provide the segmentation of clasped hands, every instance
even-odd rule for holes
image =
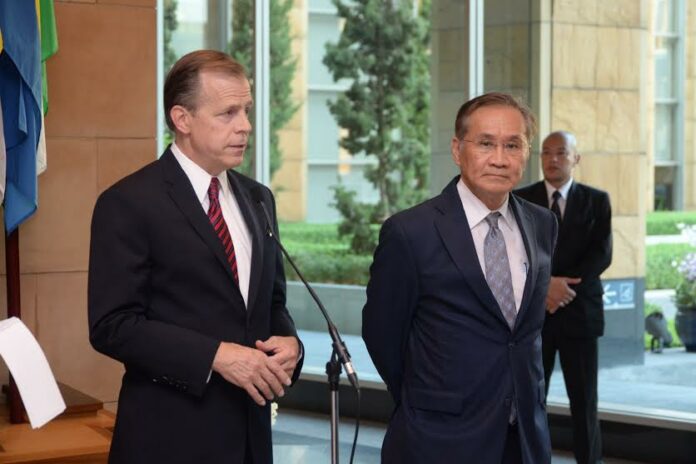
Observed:
[[[273,336],[264,341],[257,340],[255,344],[256,348],[252,348],[230,342],[222,342],[217,351],[212,365],[213,370],[221,375],[227,381],[245,390],[258,405],[264,406],[267,400],[271,400],[276,396],[280,397],[284,396],[284,387],[291,386],[291,376],[295,369],[299,355],[299,341],[294,337]]]
[[[576,292],[569,286],[578,284],[581,282],[581,278],[574,278],[561,276],[557,277],[552,276],[550,280],[546,301],[546,311],[553,315],[558,309],[567,305],[575,298]]]

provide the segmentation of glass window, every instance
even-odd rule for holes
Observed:
[[[310,11],[309,19],[308,42],[308,58],[309,75],[308,75],[310,87],[321,86],[336,86],[331,74],[323,62],[326,44],[330,42],[336,42],[340,36],[339,20],[334,14],[318,13],[313,13]]]
[[[658,34],[662,33],[669,34],[674,33],[675,27],[674,15],[675,17],[674,9],[675,5],[673,0],[655,0],[655,33]]]
[[[668,181],[657,181],[658,170],[654,171],[656,204],[660,203],[661,208],[674,209],[678,207],[680,201],[681,177],[681,152],[683,144],[681,112],[683,104],[683,77],[679,74],[683,68],[682,43],[683,28],[680,24],[685,20],[677,15],[677,8],[684,9],[680,0],[654,0],[655,50],[654,60],[655,100],[654,157],[656,166],[668,164],[675,165],[675,175]]]
[[[606,323],[604,335],[599,339],[599,364],[598,393],[601,408],[611,407],[614,411],[624,411],[628,417],[645,414],[646,408],[659,408],[664,416],[696,413],[693,404],[686,405],[671,400],[680,395],[694,397],[694,383],[687,380],[684,348],[660,355],[644,354],[643,318],[656,309],[660,309],[671,328],[674,324],[676,309],[666,290],[634,298],[634,293],[641,290],[643,280],[648,285],[662,276],[652,275],[645,278],[604,279],[604,315]],[[677,0],[653,0],[654,26],[654,112],[655,209],[673,209],[678,203],[681,165],[683,105],[683,13],[684,2]],[[484,74],[485,90],[500,90],[523,96],[532,95],[536,77],[540,71],[531,67],[545,59],[536,59],[547,46],[554,59],[554,50],[574,49],[582,45],[559,43],[548,44],[535,42],[534,28],[539,19],[533,16],[535,8],[524,10],[531,2],[511,0],[485,1]],[[558,361],[549,385],[549,403],[567,404],[568,398]],[[646,256],[648,272],[659,274],[673,272],[670,264],[675,252],[664,252],[656,259],[664,261],[665,265],[656,264],[653,253],[648,249]],[[553,94],[542,95],[541,100],[550,98],[550,106],[568,104]],[[620,216],[622,198],[613,197],[615,216]],[[557,2],[570,11],[582,2]],[[569,20],[576,28],[589,28],[579,17],[577,22]],[[552,34],[552,40],[573,40],[564,34]],[[627,258],[617,255],[615,250],[614,262]],[[635,303],[622,305],[622,298]],[[639,388],[634,384],[637,378],[642,380]],[[626,72],[639,72],[641,67],[637,67]],[[567,26],[565,18],[557,23]],[[545,79],[555,80],[553,76],[541,76]],[[646,392],[661,392],[657,396]],[[552,131],[564,127],[551,127]],[[582,88],[572,88],[579,93]],[[649,302],[643,307],[640,302]]]
[[[205,47],[205,33],[208,22],[208,5],[206,1],[198,0],[165,0],[165,9],[173,8],[176,27],[169,29],[171,36],[171,41],[170,45],[177,58],[191,51],[203,48]]]
[[[671,48],[657,48],[655,51],[655,96],[659,99],[672,99],[674,95],[673,83],[674,85],[673,70],[673,53],[671,52]]]
[[[673,130],[674,122],[674,110],[673,105],[667,104],[657,104],[655,108],[655,161],[670,161],[674,160],[674,138]]]
[[[532,90],[532,75],[530,71],[533,50],[531,42],[531,30],[532,26],[531,1],[494,0],[485,2],[484,21],[484,92],[498,91],[512,94],[534,108],[534,103],[529,101]],[[522,183],[529,183],[537,171],[534,167],[537,163],[536,158],[532,156],[529,168],[525,170],[524,177]],[[539,142],[537,137],[535,141],[534,151]]]
[[[337,92],[331,91],[320,91],[316,90],[309,92],[308,99],[308,120],[312,122],[311,127],[308,128],[308,136],[307,157],[309,161],[329,161],[338,162],[339,152],[339,128],[328,107],[328,102],[336,98]]]

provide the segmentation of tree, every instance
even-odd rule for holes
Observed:
[[[377,204],[358,202],[354,191],[350,191],[340,184],[334,188],[335,205],[343,218],[339,226],[339,234],[351,237],[351,248],[357,253],[370,253],[376,245],[376,226],[397,211],[423,200],[427,194],[429,139],[429,76],[428,61],[430,0],[419,1],[414,12],[414,0],[334,0],[338,16],[345,20],[345,26],[337,43],[327,43],[324,61],[335,81],[350,80],[350,87],[328,106],[340,127],[346,129],[347,135],[339,144],[353,156],[375,157],[376,163],[365,168],[365,177],[380,194]]]
[[[292,102],[291,87],[296,69],[296,61],[292,56],[290,26],[288,18],[288,14],[292,6],[292,0],[270,0],[270,65],[271,69],[270,82],[270,167],[271,177],[280,168],[282,161],[282,154],[279,144],[278,131],[284,127],[300,106]],[[229,45],[229,53],[246,68],[251,81],[253,81],[254,13],[253,0],[235,0],[233,4],[232,39]],[[243,172],[250,173],[252,166],[251,160],[246,156],[244,164],[240,168]],[[253,139],[249,140],[248,153],[253,153]]]
[[[164,0],[163,23],[164,21],[163,36],[164,64],[165,75],[177,59],[177,57],[172,45],[172,36],[174,32],[178,27],[176,12],[178,4],[177,0]]]
[[[164,4],[163,21],[164,25],[163,30],[163,43],[164,65],[164,73],[166,75],[178,58],[172,44],[172,36],[174,32],[178,27],[178,23],[176,15],[177,5],[178,7],[177,0],[164,0]],[[164,140],[166,146],[173,141],[173,134],[169,128],[165,127],[164,132]]]

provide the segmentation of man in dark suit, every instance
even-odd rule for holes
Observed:
[[[542,334],[544,367],[547,390],[558,352],[570,403],[573,427],[573,449],[577,462],[583,464],[601,462],[601,435],[597,414],[597,383],[598,355],[597,340],[604,332],[603,290],[599,275],[610,265],[612,257],[611,208],[607,193],[574,181],[571,174],[580,160],[575,135],[560,130],[549,135],[543,143],[541,157],[544,180],[514,192],[520,197],[552,210],[557,216],[560,226],[552,267],[552,276],[546,301],[547,315]]]
[[[171,68],[164,87],[165,115],[176,140],[158,160],[120,181],[100,195],[93,214],[88,293],[90,340],[95,349],[123,363],[125,367],[109,463],[179,463],[272,463],[269,399],[280,396],[299,374],[301,349],[292,320],[286,308],[285,279],[279,248],[265,232],[268,226],[277,232],[276,220],[267,226],[259,200],[275,213],[271,190],[231,169],[241,164],[251,128],[248,115],[252,100],[249,84],[241,65],[222,52],[198,50],[183,57]]]
[[[541,355],[541,333],[553,248],[558,227],[551,212],[509,195],[522,176],[535,126],[532,113],[510,95],[490,92],[465,103],[458,112],[451,147],[452,156],[461,173],[438,196],[388,219],[383,225],[373,263],[363,315],[363,337],[376,368],[384,380],[396,404],[383,444],[382,459],[384,463],[405,463],[550,464],[551,455],[544,399],[544,382]]]

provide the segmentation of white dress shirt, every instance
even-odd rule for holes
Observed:
[[[545,180],[544,182],[546,189],[548,202],[548,206],[550,209],[553,202],[553,194],[557,189],[562,196],[558,199],[558,203],[561,214],[561,218],[563,218],[565,214],[565,210],[568,196],[570,188],[574,179],[570,178],[569,180],[558,189]]]
[[[219,180],[221,186],[219,198],[222,213],[234,245],[240,290],[246,306],[248,300],[252,247],[251,235],[242,214],[237,201],[232,191],[225,170],[216,176]],[[194,162],[179,149],[176,144],[172,142],[171,151],[187,176],[206,215],[209,207],[208,191],[212,176]]]
[[[529,262],[521,233],[513,212],[509,206],[509,196],[498,210],[502,216],[498,224],[504,238],[510,267],[516,310],[519,311],[522,299],[529,266]],[[457,188],[470,228],[480,266],[485,276],[484,240],[489,230],[489,226],[485,219],[492,211],[477,197],[471,191],[460,178]]]

